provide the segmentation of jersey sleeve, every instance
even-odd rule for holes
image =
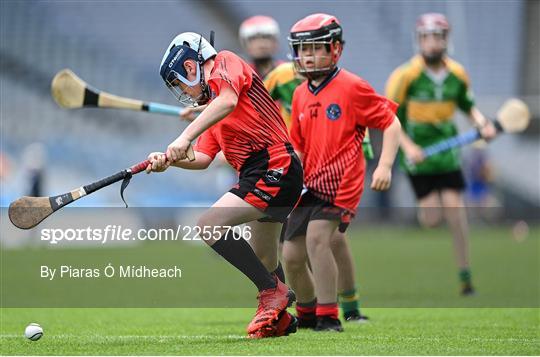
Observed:
[[[366,127],[384,130],[393,122],[398,107],[397,103],[381,95],[377,94],[371,86],[365,80],[358,80],[354,93],[354,108],[357,120],[357,124]]]
[[[450,71],[458,78],[461,83],[460,89],[459,93],[457,97],[457,105],[459,109],[468,114],[474,106],[474,100],[470,85],[470,81],[469,76],[467,72],[463,66],[457,62],[451,59],[447,59],[447,65]]]
[[[279,97],[278,85],[279,75],[276,67],[275,69],[270,72],[265,78],[264,80],[264,84],[267,90],[271,96],[274,100],[278,100],[282,98]]]
[[[401,67],[399,67],[393,71],[386,83],[385,89],[385,93],[386,97],[401,105],[405,103],[408,89],[408,84],[406,79],[405,72]]]
[[[473,95],[469,85],[468,81],[464,81],[462,84],[457,100],[457,104],[460,109],[464,112],[468,114],[474,106],[475,105]]]
[[[215,61],[214,68],[207,83],[215,94],[215,95],[219,95],[223,86],[227,85],[231,87],[239,97],[242,91],[245,87],[250,85],[250,79],[245,67],[248,66],[243,62],[241,58],[231,52],[223,51],[218,54]]]
[[[385,90],[385,96],[399,105],[396,113],[402,125],[404,125],[407,121],[406,115],[407,111],[407,105],[406,100],[409,82],[406,79],[405,73],[402,67],[402,65],[393,71],[386,83]]]
[[[221,151],[220,145],[219,144],[210,130],[207,130],[201,134],[198,138],[194,146],[194,151],[201,152],[209,156],[214,159],[217,153]]]
[[[298,96],[296,90],[293,95],[292,103],[291,116],[291,120],[290,135],[291,143],[296,151],[304,153],[304,138],[302,137],[299,116],[300,115],[298,105]]]

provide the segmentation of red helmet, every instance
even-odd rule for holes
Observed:
[[[450,31],[450,27],[449,23],[444,15],[439,13],[427,13],[422,15],[417,19],[416,26],[416,33],[439,33],[446,34]]]
[[[295,23],[290,32],[288,39],[291,49],[294,62],[297,70],[300,74],[304,74],[309,77],[325,75],[334,70],[341,55],[344,42],[342,38],[343,30],[337,18],[331,15],[322,13],[316,13],[308,16]],[[331,62],[329,66],[322,68],[305,68],[300,58],[301,49],[306,46],[315,46],[315,44],[324,44],[331,58]]]

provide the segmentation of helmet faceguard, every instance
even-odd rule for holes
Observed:
[[[331,73],[336,67],[342,52],[343,45],[342,34],[342,29],[338,21],[334,16],[323,14],[315,14],[307,17],[296,23],[291,30],[288,40],[290,46],[293,62],[298,73],[309,78],[317,78]],[[311,68],[307,68],[303,62],[306,56],[301,54],[306,53],[313,53],[313,61],[316,65]],[[317,58],[327,58],[330,60],[328,65],[324,67],[316,67]],[[315,49],[321,45],[326,48],[327,56],[323,56],[315,55]]]
[[[214,57],[217,53],[213,47],[199,34],[197,43],[193,37],[194,33],[184,33],[176,37],[171,44],[170,48],[165,54],[162,60],[160,70],[160,74],[167,87],[173,94],[178,101],[185,106],[195,106],[207,103],[210,97],[209,89],[204,78],[204,62],[209,59]],[[187,60],[193,60],[196,64],[196,78],[191,81],[187,78],[187,72],[184,65]],[[194,98],[185,92],[182,88],[182,84],[188,87],[194,87],[199,83],[201,88],[201,94]]]
[[[204,99],[200,96],[194,99],[182,90],[181,83],[189,87],[193,87],[201,82],[201,67],[198,61],[198,54],[192,49],[185,45],[181,45],[172,48],[164,64],[161,68],[160,74],[165,82],[167,87],[181,104],[185,106],[192,106],[196,105]],[[185,61],[191,59],[197,63],[196,70],[196,79],[190,82],[187,77],[187,72],[184,66]]]

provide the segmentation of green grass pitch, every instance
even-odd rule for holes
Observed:
[[[4,355],[75,355],[79,354],[116,355],[148,354],[153,355],[188,355],[199,354],[222,355],[334,355],[380,354],[389,355],[452,355],[473,354],[534,355],[540,352],[538,321],[539,309],[455,309],[421,308],[411,309],[375,308],[366,310],[373,320],[368,324],[345,325],[345,333],[318,333],[302,330],[288,337],[259,340],[248,340],[245,336],[245,326],[253,311],[249,309],[182,309],[8,309],[3,312],[3,322],[0,351]],[[41,321],[45,330],[44,338],[35,342],[25,340],[21,332],[27,321]]]
[[[194,245],[182,246],[182,264],[185,274],[176,288],[187,301],[202,298],[196,293],[209,283],[216,295],[233,299],[238,296],[248,296],[253,308],[204,308],[194,303],[192,308],[184,304],[180,308],[15,308],[14,295],[25,305],[22,295],[44,291],[40,285],[24,286],[24,271],[12,271],[8,274],[2,273],[2,308],[0,312],[0,355],[225,355],[381,355],[540,355],[539,260],[539,230],[533,227],[526,241],[516,242],[509,237],[509,228],[473,228],[471,239],[473,275],[479,293],[470,299],[457,296],[459,287],[448,233],[443,230],[422,231],[411,228],[373,227],[350,231],[351,241],[356,260],[364,313],[373,320],[367,324],[345,324],[345,333],[320,333],[301,331],[288,337],[259,340],[245,339],[245,328],[254,313],[255,293],[252,286],[220,260],[210,256],[207,249]],[[131,258],[151,264],[153,260],[166,263],[178,259],[179,250],[171,249],[171,244],[144,244],[126,248],[102,248],[96,256],[89,250],[35,248],[2,252],[2,271],[16,262],[53,259],[95,260],[104,255],[103,262],[109,261],[114,254],[128,253]],[[45,333],[41,340],[33,342],[23,338],[24,327],[31,322],[41,323]],[[168,281],[163,285],[151,285],[146,289],[149,295],[174,289]],[[13,289],[15,282],[22,288],[16,295]],[[205,270],[198,273],[192,270],[204,264]],[[211,280],[216,270],[219,279]],[[141,290],[141,300],[146,297]],[[53,297],[42,295],[45,300]]]

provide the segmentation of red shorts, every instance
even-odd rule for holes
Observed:
[[[252,154],[245,162],[241,168],[238,183],[229,191],[268,215],[261,220],[276,222],[284,222],[299,200],[303,186],[303,171],[301,163],[294,151],[292,145],[288,143],[282,143]]]

